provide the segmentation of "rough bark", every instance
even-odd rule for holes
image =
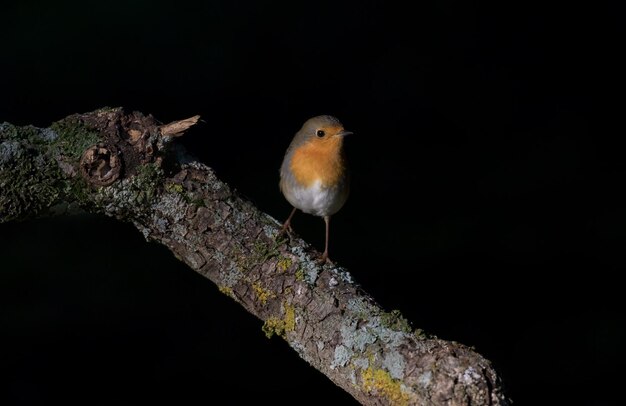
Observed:
[[[280,224],[270,216],[260,211],[217,178],[210,168],[189,158],[171,142],[197,121],[198,116],[161,126],[153,117],[137,113],[125,114],[121,108],[104,108],[90,113],[72,115],[44,129],[0,124],[0,223],[44,215],[65,213],[75,207],[132,222],[147,239],[157,241],[169,248],[175,256],[212,281],[226,294],[264,322],[263,330],[267,336],[281,336],[305,360],[365,405],[505,405],[510,403],[503,393],[501,382],[489,361],[465,345],[435,338],[413,330],[399,312],[386,312],[366,293],[362,291],[347,271],[340,267],[318,264],[319,253],[299,238],[276,239]]]

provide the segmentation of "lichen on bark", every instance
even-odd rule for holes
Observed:
[[[46,131],[29,126],[25,127],[16,127],[4,122],[0,127],[0,191],[0,212],[4,221],[23,219],[37,216],[43,211],[48,209],[61,198],[67,185],[61,174],[53,153],[47,149],[40,149],[35,146],[54,140],[59,137],[52,131]]]
[[[146,238],[163,244],[179,259],[212,281],[226,294],[264,322],[262,329],[268,336],[280,336],[305,360],[365,405],[506,405],[510,402],[503,392],[501,382],[491,363],[473,350],[459,343],[441,340],[414,329],[399,311],[386,311],[361,289],[347,270],[340,267],[319,264],[319,253],[299,238],[277,239],[280,223],[238,195],[206,165],[183,157],[180,151],[173,153],[172,142],[197,121],[198,116],[161,126],[154,118],[138,113],[126,114],[121,108],[105,108],[90,113],[73,115],[44,129],[14,126],[6,123],[0,125],[0,223],[61,211],[54,208],[75,206],[133,223]]]

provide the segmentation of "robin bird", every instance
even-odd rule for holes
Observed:
[[[280,169],[280,181],[279,186],[282,193],[288,201],[294,208],[285,222],[279,236],[286,231],[291,231],[291,219],[297,210],[323,218],[326,226],[325,247],[321,262],[326,263],[331,263],[328,254],[330,217],[341,209],[347,199],[349,192],[349,174],[344,152],[344,136],[353,134],[345,130],[342,124],[337,118],[327,115],[322,115],[307,120],[302,127],[295,135],[287,150]]]

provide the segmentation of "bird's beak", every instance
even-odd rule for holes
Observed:
[[[343,130],[338,133],[337,134],[337,135],[342,136],[344,136],[354,134],[352,133],[354,132],[348,131]]]

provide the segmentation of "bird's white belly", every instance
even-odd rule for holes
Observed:
[[[336,188],[324,188],[319,180],[308,187],[294,187],[286,196],[287,200],[295,207],[306,213],[321,216],[328,216],[334,214],[340,209],[346,199],[339,195]]]

